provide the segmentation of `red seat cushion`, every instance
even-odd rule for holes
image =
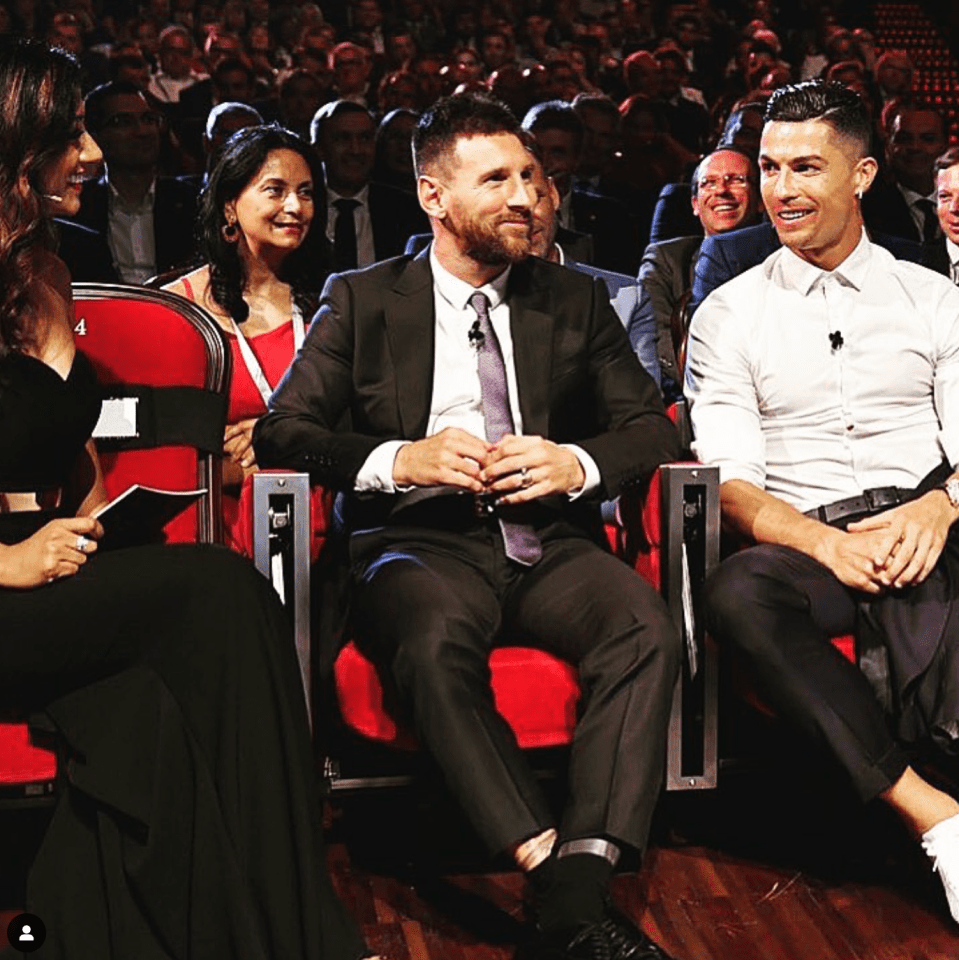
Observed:
[[[49,750],[35,746],[30,742],[27,724],[17,723],[0,723],[0,785],[23,784],[53,780],[56,774],[56,756]]]
[[[490,661],[494,699],[498,710],[511,726],[522,748],[536,748],[563,745],[571,742],[579,693],[576,672],[573,667],[544,652],[524,647],[502,647],[493,651]],[[340,652],[334,670],[341,715],[350,729],[372,740],[407,749],[416,749],[415,738],[396,721],[392,708],[386,701],[376,667],[351,642]]]

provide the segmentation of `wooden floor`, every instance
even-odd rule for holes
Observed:
[[[726,776],[718,792],[667,796],[661,804],[643,871],[614,879],[614,899],[679,960],[959,960],[959,929],[948,917],[944,897],[924,855],[883,809],[863,809],[838,786],[807,771],[755,772]],[[394,960],[508,960],[524,933],[521,879],[507,869],[491,871],[470,833],[433,790],[337,800],[328,812],[329,861],[337,890],[361,925],[370,947]],[[7,921],[23,899],[8,873],[28,830],[0,813],[0,950]]]

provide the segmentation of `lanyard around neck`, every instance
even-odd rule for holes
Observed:
[[[260,364],[254,354],[246,338],[231,315],[230,320],[232,331],[236,338],[240,354],[249,373],[263,400],[265,406],[268,406],[269,400],[273,391]],[[302,312],[294,300],[292,307],[292,320],[295,352],[300,350],[305,338],[305,327]]]

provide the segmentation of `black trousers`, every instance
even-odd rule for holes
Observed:
[[[662,779],[668,716],[680,655],[680,641],[668,611],[658,594],[629,567],[584,537],[544,535],[544,555],[536,566],[526,569],[505,558],[501,534],[494,522],[455,532],[396,525],[351,538],[355,584],[354,619],[358,640],[392,675],[400,694],[413,715],[418,736],[438,762],[449,788],[492,853],[500,853],[554,825],[545,801],[511,730],[493,706],[488,657],[501,631],[516,641],[553,653],[578,667],[581,690],[580,713],[571,750],[569,798],[559,829],[561,840],[601,835],[642,851]],[[536,676],[529,677],[531,695],[535,694]]]
[[[728,557],[706,583],[706,605],[710,631],[721,642],[733,645],[751,672],[760,694],[776,712],[831,753],[849,776],[863,801],[873,799],[892,785],[904,772],[909,761],[892,734],[890,723],[865,675],[829,643],[829,637],[855,632],[858,608],[866,596],[845,586],[823,565],[792,548],[761,544]]]

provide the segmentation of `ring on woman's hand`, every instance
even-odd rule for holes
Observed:
[[[76,549],[82,553],[85,553],[86,548],[90,541],[86,536],[81,534],[82,535],[78,535],[76,542]]]
[[[528,468],[524,466],[520,468],[521,482],[521,488],[525,489],[532,485],[533,481],[532,477],[529,474]]]

